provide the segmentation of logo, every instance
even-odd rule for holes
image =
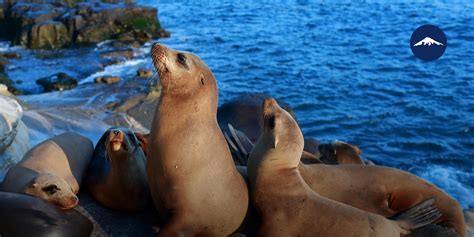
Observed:
[[[415,30],[411,36],[410,43],[410,47],[414,55],[419,58],[426,61],[432,61],[437,59],[441,57],[444,53],[447,46],[447,41],[446,37],[444,33],[441,29],[436,26],[432,25],[423,25]]]

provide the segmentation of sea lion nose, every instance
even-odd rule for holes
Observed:
[[[117,136],[121,133],[120,132],[119,130],[115,130],[113,131],[114,135],[118,135]]]

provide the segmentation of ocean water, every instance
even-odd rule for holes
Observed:
[[[379,164],[400,168],[416,174],[437,185],[457,199],[465,209],[474,205],[474,3],[446,2],[425,3],[420,1],[385,3],[315,2],[307,1],[176,1],[136,0],[137,3],[158,7],[161,24],[172,33],[171,38],[158,40],[171,47],[196,53],[209,65],[218,80],[220,104],[242,93],[253,92],[267,93],[287,103],[295,110],[304,135],[325,142],[337,139],[356,144],[364,151],[363,157]],[[141,67],[152,68],[149,53],[150,43],[135,52],[136,58],[123,64],[106,67],[104,71],[96,72],[101,66],[83,63],[95,57],[102,44],[93,47],[61,50],[62,58],[49,57],[47,52],[22,50],[23,61],[12,60],[8,70],[11,79],[23,81],[18,86],[34,94],[40,91],[33,79],[63,71],[77,77],[85,84],[101,74],[117,74],[128,77]],[[447,36],[448,44],[445,54],[437,61],[423,62],[412,55],[409,45],[411,33],[422,24],[434,24],[441,28]],[[8,46],[3,42],[0,49],[7,50]]]

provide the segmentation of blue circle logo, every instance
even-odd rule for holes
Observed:
[[[432,25],[424,25],[417,28],[413,33],[410,40],[410,47],[414,55],[419,58],[426,61],[430,61],[435,60],[441,57],[444,53],[447,46],[447,39],[444,33],[441,29],[436,26]]]

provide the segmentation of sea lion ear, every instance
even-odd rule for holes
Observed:
[[[205,85],[207,80],[205,76],[203,75],[205,74],[201,74],[200,79],[201,84],[204,85]]]

